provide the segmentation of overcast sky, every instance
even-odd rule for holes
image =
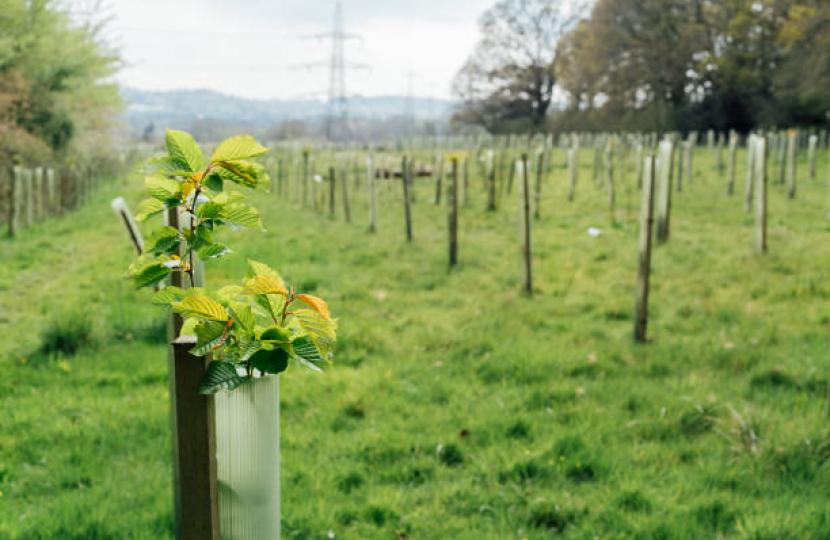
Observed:
[[[123,84],[143,89],[207,88],[250,98],[268,98],[327,97],[331,41],[303,37],[332,31],[336,0],[108,0],[112,19],[107,33],[119,46],[127,65],[119,77]],[[477,18],[496,0],[343,0],[345,31],[360,35],[362,39],[347,42],[345,47],[346,61],[370,65],[371,70],[348,71],[346,79],[347,92],[351,95],[406,95],[410,88],[415,97],[450,97],[451,79],[473,48],[478,38]],[[322,66],[312,70],[291,68],[299,64],[322,61]]]

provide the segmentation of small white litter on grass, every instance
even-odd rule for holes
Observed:
[[[599,237],[602,233],[603,232],[599,229],[594,227],[589,227],[587,231],[590,236],[595,237]]]

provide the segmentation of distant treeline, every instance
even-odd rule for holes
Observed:
[[[744,133],[756,128],[827,125],[830,112],[830,2],[826,0],[597,0],[588,11],[573,10],[565,0],[502,0],[482,17],[482,42],[456,77],[455,90],[465,102],[456,115],[456,122],[482,125],[490,131],[594,130],[725,131],[733,129]],[[549,106],[558,95],[566,102],[554,113]]]

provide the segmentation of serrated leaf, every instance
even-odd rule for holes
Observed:
[[[151,301],[154,305],[165,306],[172,306],[172,304],[181,300],[187,296],[187,291],[178,287],[172,286],[168,286],[156,293],[153,297]]]
[[[145,252],[152,253],[171,253],[177,249],[181,242],[181,236],[178,230],[170,226],[166,226],[154,231],[147,239],[145,243]]]
[[[187,176],[191,173],[184,169],[178,161],[173,159],[169,156],[158,156],[149,159],[146,164],[146,170],[151,173],[161,174],[165,176]]]
[[[141,257],[131,264],[126,274],[133,279],[134,285],[138,288],[152,286],[158,283],[167,277],[173,270],[166,266],[162,261],[146,257]]]
[[[236,285],[230,285],[221,288],[217,292],[217,296],[220,301],[227,302],[245,294],[245,291],[243,287]]]
[[[222,142],[215,150],[210,160],[212,164],[221,161],[230,161],[244,159],[264,155],[269,150],[256,142],[253,137],[246,135],[241,135],[229,138]]]
[[[228,247],[221,244],[213,244],[199,248],[196,252],[200,260],[207,260],[221,257],[232,251]]]
[[[200,323],[195,327],[194,331],[197,338],[197,344],[191,349],[190,353],[196,356],[204,356],[224,341],[225,333],[225,325],[217,322],[209,321]]]
[[[244,383],[248,377],[242,377],[237,373],[235,365],[229,362],[217,361],[213,361],[208,366],[200,387],[200,394],[214,394],[223,390],[229,391],[234,389]]]
[[[223,209],[223,205],[215,202],[215,200],[204,203],[199,206],[196,213],[197,217],[205,219],[214,219],[220,217],[220,214]]]
[[[136,217],[136,221],[143,221],[163,211],[166,207],[163,201],[153,198],[143,199],[138,208],[138,213]]]
[[[228,307],[232,316],[236,323],[248,332],[253,332],[255,321],[253,313],[250,306],[243,303],[230,301]]]
[[[211,173],[205,178],[203,182],[203,186],[214,193],[218,193],[222,192],[223,188],[223,180],[219,174],[215,173]]]
[[[263,228],[258,211],[252,207],[246,204],[237,202],[229,204],[225,207],[220,217],[220,219],[228,223],[242,227],[259,229]]]
[[[319,365],[325,364],[325,360],[320,354],[311,338],[306,336],[297,339],[292,342],[292,347],[294,352],[294,356],[302,363],[308,367],[316,371],[322,371]]]
[[[224,322],[228,321],[228,314],[223,306],[204,294],[196,294],[187,297],[180,302],[174,304],[174,309],[185,316],[217,321]]]
[[[261,349],[254,354],[250,360],[252,366],[263,373],[276,374],[283,372],[287,368],[289,356],[287,352],[280,348],[270,350]]]
[[[238,340],[238,357],[237,361],[241,363],[246,362],[258,351],[263,347],[259,341],[253,340],[243,334]]]
[[[196,326],[202,322],[198,319],[193,318],[189,318],[184,320],[179,335],[182,336],[190,335],[195,336],[195,330]]]
[[[168,129],[165,134],[165,142],[166,148],[171,159],[190,173],[197,173],[202,166],[204,159],[200,148],[191,135],[182,131]]]
[[[336,339],[336,320],[326,319],[314,310],[306,309],[294,310],[293,315],[297,322],[306,334],[312,341],[323,359],[331,359],[332,355],[332,348],[333,344]]]
[[[175,180],[158,176],[149,176],[145,178],[145,187],[149,195],[156,199],[165,203],[169,201],[180,199],[181,191],[181,184]]]
[[[268,295],[272,294],[281,295],[287,295],[288,292],[282,280],[278,277],[274,277],[270,275],[258,275],[246,281],[246,289],[254,294],[263,294]]]
[[[267,187],[269,178],[263,165],[257,163],[240,160],[241,161],[222,161],[217,164],[220,168],[214,169],[219,176],[225,180],[231,181],[247,187],[255,187],[260,186]]]
[[[244,199],[244,195],[242,193],[235,191],[226,191],[228,192],[223,192],[217,195],[213,198],[213,202],[223,205],[240,201]]]
[[[301,294],[296,297],[303,302],[311,307],[324,318],[331,321],[330,313],[326,302],[319,298],[315,296],[306,294]]]

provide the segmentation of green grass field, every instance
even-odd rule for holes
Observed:
[[[752,254],[752,216],[743,211],[744,156],[739,154],[736,194],[730,199],[707,151],[699,147],[695,155],[696,176],[673,200],[671,241],[654,249],[648,345],[635,345],[631,339],[639,202],[632,168],[618,187],[616,225],[610,223],[606,192],[590,180],[592,151],[585,149],[575,203],[567,203],[562,151],[556,151],[539,218],[533,222],[535,296],[521,295],[516,192],[503,196],[498,212],[487,212],[480,179],[472,174],[468,204],[460,212],[460,265],[447,271],[446,208],[433,205],[434,184],[417,179],[413,244],[405,243],[400,183],[381,187],[379,233],[367,233],[365,182],[352,191],[352,224],[345,224],[340,206],[335,219],[263,193],[250,196],[268,230],[239,232],[237,254],[207,267],[207,284],[220,287],[242,275],[248,257],[270,263],[300,290],[326,298],[341,327],[334,365],[323,375],[292,367],[282,378],[282,517],[284,538],[475,540],[490,539],[830,539],[830,421],[826,414],[825,386],[830,358],[830,223],[827,219],[827,156],[822,152],[816,181],[808,181],[805,161],[800,162],[798,198],[787,200],[785,186],[770,182],[768,255]],[[0,540],[88,540],[173,538],[165,315],[149,305],[150,291],[135,292],[122,276],[134,254],[122,226],[108,206],[111,198],[122,193],[135,208],[142,195],[140,178],[109,182],[83,210],[0,241]],[[589,226],[602,229],[601,237],[588,236]]]

